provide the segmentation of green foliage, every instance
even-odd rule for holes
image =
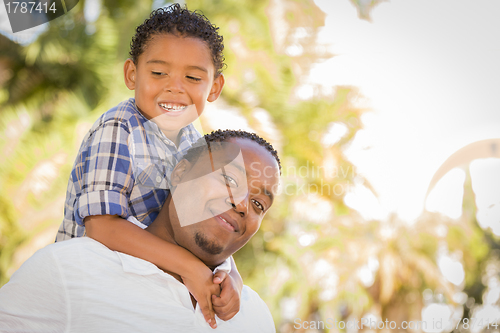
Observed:
[[[27,237],[27,235],[23,233],[17,225],[17,215],[15,214],[10,206],[5,204],[5,199],[2,194],[0,197],[0,286],[7,282],[9,278],[6,273],[10,267],[12,258],[16,249]]]

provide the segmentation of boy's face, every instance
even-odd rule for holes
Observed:
[[[159,34],[146,43],[145,50],[138,58],[136,66],[129,58],[124,65],[125,82],[128,88],[135,91],[135,101],[141,112],[149,119],[156,118],[155,121],[165,134],[172,133],[175,137],[179,130],[191,123],[203,112],[206,101],[212,102],[216,100],[220,94],[224,83],[224,77],[220,75],[214,79],[215,71],[210,51],[205,42],[197,38],[181,37],[171,34]]]

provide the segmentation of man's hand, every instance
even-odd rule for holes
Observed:
[[[217,326],[212,302],[212,294],[216,297],[221,294],[221,288],[219,284],[215,284],[212,282],[213,274],[211,270],[203,264],[197,266],[192,274],[181,276],[184,284],[188,289],[191,294],[198,303],[206,321],[214,330]]]
[[[223,320],[226,321],[234,317],[238,313],[240,306],[241,291],[238,287],[238,285],[232,276],[223,271],[220,271],[213,275],[213,282],[216,286],[220,284],[221,289],[220,296],[212,295],[212,300],[213,308],[218,317]]]

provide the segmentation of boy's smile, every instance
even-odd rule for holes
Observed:
[[[160,34],[153,37],[146,43],[144,51],[139,57],[135,65],[130,58],[125,63],[124,68],[125,82],[128,88],[135,90],[135,97],[136,105],[145,117],[154,120],[167,137],[175,143],[179,131],[197,119],[204,109],[206,101],[212,102],[216,100],[220,94],[224,83],[224,78],[221,74],[215,78],[215,69],[210,51],[206,43],[200,39],[171,34]]]

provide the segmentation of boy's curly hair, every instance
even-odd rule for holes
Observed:
[[[138,57],[144,52],[146,45],[154,35],[171,33],[186,37],[198,38],[206,42],[212,55],[212,59],[215,69],[215,76],[219,75],[224,67],[223,44],[223,37],[217,33],[219,28],[211,24],[209,20],[202,14],[195,11],[190,11],[186,8],[182,8],[179,4],[175,3],[167,7],[162,7],[155,10],[151,13],[149,18],[136,28],[136,32],[131,42],[129,54],[133,62],[137,65]]]
[[[281,173],[281,166],[280,159],[277,152],[271,144],[267,141],[256,134],[240,130],[221,130],[219,129],[203,136],[187,151],[183,158],[191,162],[195,162],[202,153],[203,152],[216,147],[213,147],[215,143],[226,142],[232,138],[243,138],[251,140],[263,147],[274,157],[278,164],[280,175]]]

